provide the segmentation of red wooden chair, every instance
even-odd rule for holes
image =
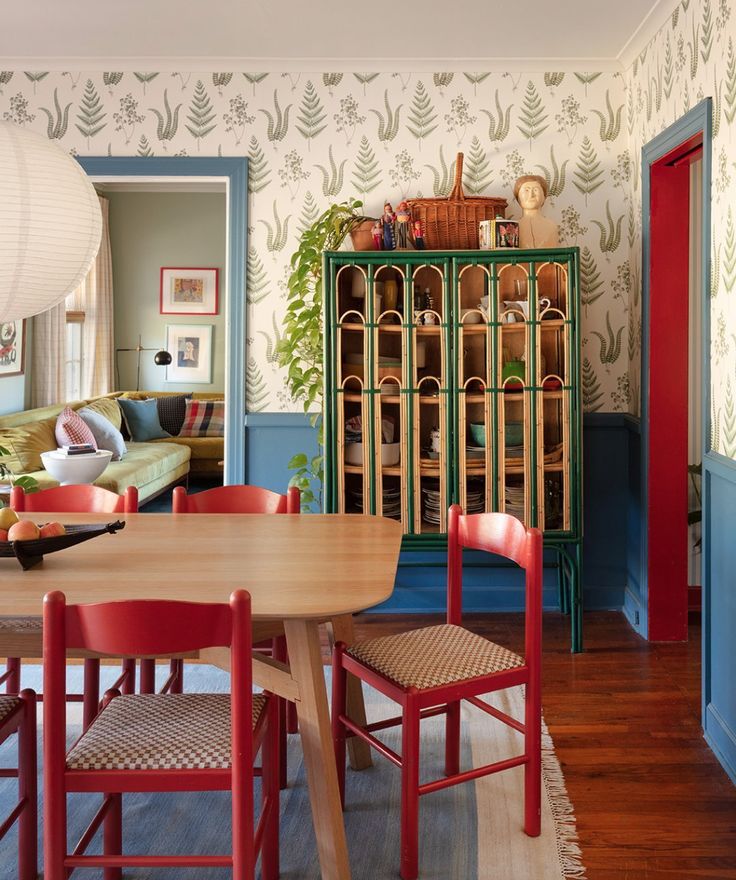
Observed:
[[[106,489],[91,484],[60,486],[26,494],[21,486],[12,486],[9,506],[17,512],[74,513],[136,513],[138,509],[138,492],[136,487],[128,487],[123,495],[118,495]],[[84,694],[69,694],[69,700],[84,702],[83,715],[85,728],[99,709],[99,660],[87,658],[84,662]],[[26,617],[22,618],[0,618],[0,630],[41,635],[41,617]],[[6,671],[0,677],[0,685],[5,684],[7,693],[16,694],[20,692],[21,658],[10,656],[7,660]],[[135,663],[124,662],[121,676],[115,683],[114,687],[122,687],[125,692],[132,692],[135,687]]]
[[[464,515],[456,504],[450,508],[448,522],[448,604],[446,624],[364,641],[348,647],[338,642],[333,653],[333,734],[341,793],[344,802],[346,736],[357,735],[402,769],[401,837],[401,878],[412,880],[418,876],[418,818],[419,796],[515,766],[525,767],[525,803],[524,830],[530,837],[540,834],[541,772],[541,676],[542,536],[538,529],[527,529],[511,515],[496,513]],[[525,658],[462,628],[462,551],[465,547],[507,557],[526,571]],[[524,754],[460,773],[460,700],[465,700],[524,734]],[[361,727],[346,716],[346,674],[351,673],[401,705],[401,716]],[[445,778],[419,784],[420,719],[446,714]],[[480,695],[522,684],[526,686],[524,723],[483,702]],[[402,724],[402,752],[401,756],[375,738],[373,732]]]
[[[188,495],[184,487],[178,486],[173,491],[172,512],[176,514],[257,514],[300,513],[300,493],[298,488],[290,487],[286,496],[260,487],[247,485],[232,485],[219,487]]]
[[[219,487],[188,495],[184,487],[176,487],[173,491],[172,512],[176,514],[296,514],[300,513],[300,489],[291,486],[284,495],[253,485],[232,485]],[[287,744],[286,733],[297,733],[297,723],[294,705],[286,700],[280,698],[280,762],[281,788],[287,788]],[[280,637],[269,642],[256,645],[256,650],[268,654],[285,663],[288,659],[284,637]],[[178,673],[178,682],[183,683],[183,664]]]
[[[0,778],[18,777],[18,802],[6,819],[0,823],[0,841],[18,820],[18,880],[37,880],[37,767],[36,744],[36,696],[32,690],[25,690],[18,696],[0,696],[0,744],[16,732],[18,736],[18,768],[0,769]]]
[[[123,495],[119,495],[98,486],[84,484],[60,486],[26,494],[21,486],[12,486],[9,506],[17,512],[92,513],[138,513],[138,492],[135,486],[128,487]]]
[[[235,880],[253,880],[256,857],[261,852],[262,880],[275,880],[279,875],[278,836],[279,810],[278,759],[278,705],[269,694],[252,694],[252,660],[250,596],[240,589],[232,594],[229,605],[149,600],[67,606],[62,592],[49,593],[44,599],[44,855],[46,880],[65,880],[71,868],[103,867],[106,880],[121,880],[123,867],[229,867]],[[231,694],[134,694],[126,696],[108,690],[101,712],[67,752],[66,743],[65,665],[67,648],[127,656],[188,653],[211,647],[230,647]],[[232,790],[232,854],[127,855],[122,852],[122,800],[124,793],[151,791],[205,791]],[[71,853],[67,847],[66,799],[69,792],[102,793],[104,803]],[[254,834],[253,761],[259,750],[263,752],[261,814]],[[86,855],[86,849],[101,826],[103,830],[103,855]]]

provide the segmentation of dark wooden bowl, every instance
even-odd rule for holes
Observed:
[[[60,551],[103,534],[114,533],[124,528],[126,524],[120,520],[106,525],[94,524],[67,525],[65,535],[34,540],[20,541],[0,541],[0,557],[16,557],[24,571],[28,570],[42,561],[44,555]]]

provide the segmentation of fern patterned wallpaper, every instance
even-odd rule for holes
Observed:
[[[627,137],[624,77],[620,74],[569,70],[565,72],[347,73],[264,73],[48,72],[0,71],[0,117],[44,133],[77,155],[247,155],[250,159],[250,241],[248,275],[248,410],[289,411],[296,408],[288,396],[274,354],[284,308],[288,263],[300,232],[329,202],[353,196],[364,198],[366,213],[379,215],[385,198],[397,203],[401,195],[441,195],[450,191],[454,154],[462,149],[466,156],[464,182],[467,193],[502,195],[512,203],[512,183],[521,173],[540,173],[548,178],[551,196],[546,210],[559,221],[563,243],[581,246],[583,281],[584,402],[587,410],[627,411],[636,405],[636,389],[629,372],[630,325],[629,290],[639,282],[629,256],[640,230],[630,185],[637,172]],[[640,64],[628,78],[635,95],[635,112],[629,123],[637,139],[658,122],[639,113],[638,96],[649,77]],[[656,118],[668,118],[682,93],[679,82]],[[676,59],[679,33],[690,36],[683,21],[669,38]],[[724,162],[729,185],[733,171],[732,163]],[[694,99],[700,80],[690,88]],[[712,55],[726,54],[719,45]]]
[[[641,51],[626,74],[626,122],[635,169],[632,175],[632,195],[636,218],[640,217],[641,203],[639,158],[641,147],[706,96],[713,98],[713,128],[711,322],[712,449],[736,460],[736,226],[736,58],[736,19],[731,0],[678,0],[673,6],[670,19]],[[640,230],[638,220],[631,252],[631,305],[628,315],[629,360],[637,366],[640,352],[641,266]],[[630,386],[637,387],[638,378],[632,369]]]

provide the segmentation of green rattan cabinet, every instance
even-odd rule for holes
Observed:
[[[558,553],[560,606],[571,613],[573,651],[581,648],[581,430],[579,256],[577,247],[547,250],[330,252],[324,254],[325,426],[325,504],[327,512],[365,512],[392,517],[403,522],[405,549],[428,550],[444,547],[447,507],[457,501],[467,512],[506,511],[543,530],[546,545]]]

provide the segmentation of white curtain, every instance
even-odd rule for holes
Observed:
[[[65,402],[66,344],[66,306],[63,302],[57,306],[33,318],[33,335],[31,381],[31,406],[35,408]]]
[[[102,239],[99,252],[84,282],[66,298],[65,302],[33,319],[32,377],[32,406],[36,407],[56,404],[67,401],[66,377],[67,343],[66,312],[83,313],[82,342],[81,398],[86,399],[108,393],[114,389],[113,287],[109,226],[109,202],[105,197],[99,197],[103,221]]]
[[[84,399],[106,394],[114,389],[113,279],[109,229],[109,200],[99,197],[103,223],[100,249],[91,269],[82,285],[73,294],[73,304],[68,301],[68,309],[84,312],[82,351],[81,393]]]

